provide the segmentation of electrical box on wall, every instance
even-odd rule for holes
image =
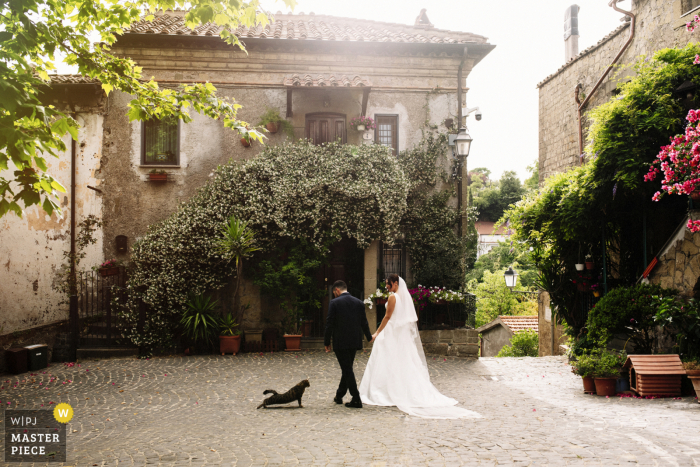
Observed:
[[[127,253],[128,247],[128,240],[127,236],[121,235],[117,235],[115,241],[116,239],[116,249],[118,253],[122,253],[123,254]]]

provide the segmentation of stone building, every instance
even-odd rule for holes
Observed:
[[[221,96],[234,98],[242,107],[237,117],[256,126],[260,115],[272,108],[292,123],[295,138],[309,138],[318,144],[339,139],[350,144],[384,144],[397,152],[414,146],[428,129],[445,131],[458,125],[459,105],[466,107],[466,79],[474,67],[494,48],[485,37],[470,33],[441,30],[426,21],[406,25],[309,14],[275,14],[275,21],[266,27],[240,28],[235,32],[246,45],[247,53],[225,43],[219,36],[220,28],[207,24],[190,31],[184,24],[184,11],[159,12],[152,21],[143,20],[124,32],[111,49],[116,56],[132,58],[143,70],[144,77],[154,77],[161,86],[174,87],[182,83],[213,83]],[[100,101],[97,106],[74,105],[71,109],[83,126],[78,144],[76,223],[91,213],[104,221],[81,266],[89,268],[108,258],[128,260],[131,246],[146,232],[147,227],[166,218],[199,189],[218,165],[254,157],[261,149],[259,143],[243,148],[238,135],[218,122],[193,112],[192,123],[129,122],[126,109],[131,96],[115,91],[106,96],[99,88],[89,91]],[[68,318],[68,307],[54,288],[69,243],[70,207],[65,199],[63,219],[49,218],[36,207],[29,208],[23,221],[7,216],[0,221],[3,238],[13,239],[0,245],[3,262],[0,285],[1,334]],[[331,284],[336,278],[352,279],[359,295],[369,295],[377,288],[377,269],[407,275],[410,263],[401,247],[374,242],[366,251],[359,250],[360,274],[350,278],[343,254],[354,247],[339,245],[332,250],[339,255],[324,279]],[[243,300],[251,305],[244,327],[259,327],[263,318],[261,296],[251,283],[242,284]],[[368,115],[377,121],[379,130],[362,132],[347,129],[350,118]],[[53,175],[63,181],[70,179],[70,152],[51,162]],[[62,93],[80,95],[79,77],[55,77],[53,83],[71,82]],[[149,172],[155,170],[167,172],[167,183],[149,183]],[[268,135],[267,144],[276,145],[289,139],[283,132]],[[369,311],[370,323],[375,324],[374,311]]]
[[[597,81],[616,56],[630,36],[631,31],[629,17],[623,16],[622,25],[603,38],[595,45],[575,54],[558,69],[538,84],[539,96],[539,164],[540,182],[552,174],[559,173],[580,163],[580,154],[578,141],[577,106],[574,97],[574,89],[580,84],[582,97],[588,96]],[[628,10],[636,17],[635,31],[629,46],[621,57],[618,63],[625,66],[609,74],[583,110],[584,139],[587,126],[585,112],[608,100],[614,95],[618,82],[625,82],[634,71],[630,67],[640,55],[649,56],[661,49],[669,47],[681,47],[700,38],[698,31],[691,33],[686,31],[685,24],[700,12],[700,2],[693,0],[632,0],[622,3],[621,8]],[[621,15],[611,9],[609,15]],[[568,39],[564,45],[568,50],[570,46]],[[579,27],[585,31],[585,25]]]
[[[511,339],[516,332],[527,330],[529,329],[538,332],[538,316],[499,316],[498,318],[476,329],[476,332],[481,333],[480,356],[485,357],[495,357],[501,350],[505,346],[510,345]]]

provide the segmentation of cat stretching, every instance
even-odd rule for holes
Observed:
[[[298,401],[299,407],[302,407],[302,397],[306,388],[310,386],[309,381],[307,380],[303,380],[284,394],[279,394],[274,390],[269,389],[264,391],[263,394],[274,394],[266,399],[256,408],[258,409],[262,407],[266,408],[268,405],[285,404],[295,401]]]

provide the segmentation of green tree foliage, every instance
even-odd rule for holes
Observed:
[[[63,56],[67,64],[76,66],[80,74],[99,79],[105,92],[118,89],[132,96],[128,114],[131,121],[173,116],[187,122],[191,121],[190,110],[221,120],[225,126],[261,141],[260,133],[246,130],[246,123],[235,118],[239,105],[232,101],[216,97],[216,89],[210,83],[185,85],[176,90],[160,88],[154,80],[142,79],[141,70],[132,60],[117,58],[110,54],[110,48],[117,36],[146,13],[177,7],[190,9],[185,18],[187,26],[194,28],[209,21],[223,27],[220,35],[227,43],[243,47],[232,31],[240,25],[268,24],[268,18],[260,7],[259,0],[240,1],[236,0],[142,0],[128,1],[90,0],[0,0],[0,176],[0,218],[10,210],[20,217],[23,209],[38,203],[49,214],[60,209],[56,201],[57,192],[65,192],[64,187],[47,173],[46,155],[55,157],[67,148],[61,138],[67,133],[77,141],[78,125],[73,118],[51,105],[44,105],[39,98],[40,91],[50,83],[49,71],[54,70],[56,57]],[[89,38],[95,33],[100,41],[92,45]],[[286,5],[293,6],[295,0],[283,0]]]
[[[518,283],[529,289],[536,285],[537,271],[531,253],[530,248],[527,244],[511,241],[501,242],[490,250],[487,254],[481,256],[468,271],[466,278],[467,283],[472,281],[481,282],[486,271],[493,273],[504,270],[511,266],[519,273]]]
[[[539,341],[539,337],[537,332],[531,329],[527,329],[521,331],[515,332],[510,341],[511,345],[507,345],[502,348],[496,356],[497,357],[538,357]]]
[[[648,259],[661,248],[685,214],[688,202],[680,196],[668,197],[657,203],[651,201],[652,194],[660,188],[660,181],[645,183],[643,178],[661,146],[667,144],[670,136],[682,132],[687,112],[681,101],[685,96],[674,95],[674,90],[686,81],[700,85],[700,67],[693,65],[695,55],[700,53],[700,45],[690,44],[683,49],[661,49],[650,61],[643,57],[634,65],[635,75],[629,82],[620,85],[619,96],[588,112],[587,117],[592,122],[588,133],[585,165],[547,178],[541,189],[528,195],[504,214],[515,231],[515,239],[527,242],[534,247],[534,259],[541,272],[539,285],[550,294],[555,312],[566,321],[576,336],[586,322],[580,313],[575,313],[582,297],[576,292],[574,264],[582,261],[579,251],[591,255],[598,266],[606,262],[608,278],[622,284],[634,284],[647,266],[644,262],[644,222],[646,218]]]
[[[537,315],[537,302],[526,295],[514,293],[505,285],[505,281],[503,275],[506,269],[493,273],[489,271],[485,271],[481,282],[477,283],[474,281],[470,282],[468,288],[470,292],[476,294],[477,300],[476,327],[479,327],[492,321],[502,315]],[[526,289],[521,285],[517,285],[515,291],[523,291]]]
[[[656,332],[657,325],[655,318],[659,304],[654,296],[674,296],[679,291],[671,289],[664,289],[657,285],[645,285],[641,284],[631,287],[621,287],[613,289],[601,299],[589,313],[586,326],[588,340],[597,342],[604,347],[615,335],[630,341],[636,354],[650,354],[655,352],[658,336]]]
[[[479,213],[479,220],[495,222],[499,220],[503,215],[504,210],[521,199],[526,190],[514,171],[505,171],[498,182],[490,182],[484,186],[481,190],[476,191],[474,195],[474,205]]]
[[[526,167],[528,171],[531,175],[523,184],[524,188],[529,191],[537,190],[539,186],[539,161],[535,160],[532,165]]]

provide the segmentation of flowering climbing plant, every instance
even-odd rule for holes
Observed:
[[[700,110],[690,110],[686,118],[689,123],[683,134],[672,137],[669,145],[662,147],[656,159],[651,165],[648,172],[644,177],[644,181],[654,181],[662,172],[661,190],[656,192],[652,199],[657,201],[667,194],[686,195],[692,195],[697,192],[700,187]],[[690,219],[687,226],[693,232],[700,232],[700,221],[695,221]]]

